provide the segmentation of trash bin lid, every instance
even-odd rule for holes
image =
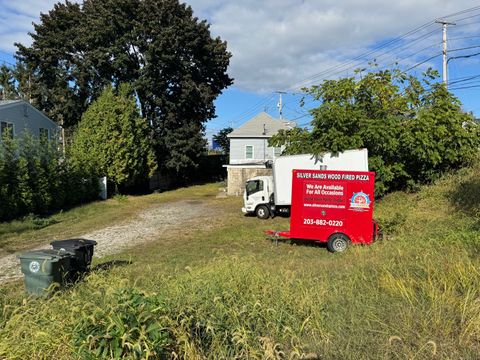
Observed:
[[[50,244],[56,248],[72,249],[76,249],[89,245],[93,246],[97,245],[97,242],[92,240],[83,239],[79,238],[80,239],[72,239],[62,240],[52,241]]]
[[[36,250],[25,252],[19,255],[18,256],[19,259],[26,259],[47,260],[57,260],[61,259],[65,257],[70,257],[70,254],[61,250],[44,249],[40,250]]]

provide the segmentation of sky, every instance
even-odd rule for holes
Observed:
[[[367,67],[368,62],[375,60],[380,68],[391,68],[396,65],[402,70],[418,76],[429,66],[441,71],[442,27],[433,20],[441,18],[457,24],[448,27],[449,71],[450,88],[462,101],[464,109],[480,117],[480,75],[480,66],[480,1],[476,4],[469,0],[404,0],[396,2],[380,0],[187,0],[197,17],[208,21],[213,36],[218,36],[225,40],[232,55],[230,66],[228,71],[235,83],[216,99],[217,117],[207,123],[207,138],[227,126],[237,127],[261,111],[266,111],[274,117],[279,117],[278,107],[279,91],[286,92],[282,97],[284,118],[295,121],[301,126],[308,126],[310,118],[308,110],[319,104],[306,97],[305,106],[300,107],[300,101],[303,97],[302,87],[319,84],[324,80],[353,75],[356,68]],[[13,62],[14,41],[27,45],[32,41],[27,33],[33,29],[32,22],[38,22],[40,12],[48,12],[56,1],[48,0],[0,0],[2,11],[0,15],[0,61]]]

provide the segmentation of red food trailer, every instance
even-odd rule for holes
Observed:
[[[375,172],[301,170],[293,170],[291,215],[289,231],[277,231],[269,230],[265,233],[271,235],[285,237],[292,239],[310,240],[318,242],[326,242],[328,250],[332,252],[342,252],[348,247],[349,243],[358,244],[371,244],[378,234],[378,226],[372,218],[374,198],[374,190]]]

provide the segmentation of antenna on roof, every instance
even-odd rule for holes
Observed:
[[[282,91],[275,92],[279,94],[279,102],[277,103],[277,107],[279,110],[279,117],[281,121],[283,118],[283,107],[282,98],[282,94],[286,94],[286,92]]]

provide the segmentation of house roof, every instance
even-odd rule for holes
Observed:
[[[28,102],[23,100],[0,100],[0,109],[3,109],[11,106],[13,107],[22,104],[27,107],[31,109],[37,113],[42,117],[44,118],[53,125],[59,128],[61,127],[57,124],[42,112]]]
[[[232,138],[252,137],[269,138],[275,134],[282,129],[287,130],[296,127],[296,123],[292,121],[276,119],[272,117],[268,114],[264,112],[261,112],[238,128],[231,132],[227,137]]]

